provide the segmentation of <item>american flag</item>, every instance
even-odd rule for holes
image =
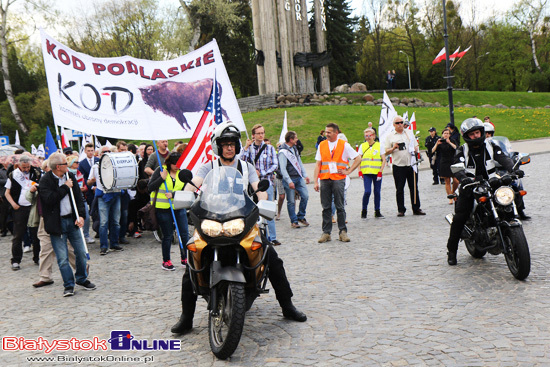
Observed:
[[[212,160],[212,154],[211,137],[217,125],[222,122],[222,115],[221,102],[216,77],[214,79],[210,97],[207,105],[195,130],[192,137],[179,160],[177,166],[181,169],[189,169],[195,174],[200,167],[207,162]]]

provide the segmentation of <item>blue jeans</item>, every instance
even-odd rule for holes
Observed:
[[[295,189],[291,189],[286,181],[283,181],[283,185],[286,193],[287,203],[287,208],[291,223],[295,223],[299,220],[305,219],[307,205],[309,197],[304,178],[298,177],[300,178],[291,178],[295,186]],[[295,213],[295,190],[299,193],[300,197],[300,201],[298,214]]]
[[[121,194],[120,213],[120,220],[119,239],[124,239],[126,233],[128,229],[128,210],[130,199],[129,195],[126,191]]]
[[[377,174],[363,174],[364,192],[362,206],[362,210],[367,210],[371,193],[371,188],[374,183],[374,190],[375,208],[376,212],[380,210],[381,194],[381,188],[382,180],[377,181]]]
[[[75,278],[68,260],[68,252],[67,241],[68,239],[74,249],[76,264],[76,283],[82,284],[87,280],[86,265],[87,261],[84,246],[80,232],[77,226],[74,225],[75,221],[72,216],[69,218],[61,218],[61,235],[50,235],[52,246],[56,256],[58,264],[64,283],[64,287],[75,287]]]
[[[273,219],[267,222],[268,226],[268,236],[267,236],[269,241],[273,241],[276,240],[276,231],[275,220]],[[266,192],[268,196],[268,200],[271,201],[273,200],[274,192],[274,188],[273,183],[270,182],[270,186]]]
[[[100,248],[109,248],[109,238],[111,247],[118,246],[118,242],[120,227],[119,223],[120,221],[120,196],[115,196],[108,202],[104,201],[103,197],[98,197],[98,208],[100,219],[100,226],[99,230],[100,240]]]
[[[156,215],[159,226],[162,232],[162,250],[163,262],[169,261],[171,259],[170,254],[170,248],[173,236],[174,226],[172,214],[170,209],[156,209]],[[185,208],[180,210],[175,210],[174,213],[176,218],[181,240],[182,240],[183,249],[180,248],[181,259],[186,259],[186,245],[189,237],[188,232],[187,214]]]

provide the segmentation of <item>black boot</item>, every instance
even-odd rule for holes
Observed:
[[[447,253],[448,257],[448,264],[452,266],[457,265],[457,261],[456,252],[449,252]]]
[[[380,210],[376,210],[375,213],[375,218],[386,218],[381,214]]]
[[[362,219],[366,219],[367,217],[367,212],[364,208],[361,212],[361,217]]]
[[[523,220],[530,220],[531,218],[531,217],[525,214],[523,210],[518,210],[519,218]]]
[[[193,319],[188,317],[186,317],[184,313],[182,313],[177,323],[173,326],[172,325],[171,332],[174,334],[184,334],[190,331],[192,328]]]
[[[186,303],[182,298],[182,313],[177,323],[171,328],[171,332],[175,334],[184,334],[188,332],[192,329],[193,325],[193,320],[196,303],[196,300],[191,300],[190,303],[188,299]]]
[[[291,300],[289,300],[285,302],[280,302],[281,307],[282,309],[283,315],[285,318],[300,322],[304,322],[307,320],[307,316],[303,313],[297,310],[294,305],[293,305]]]

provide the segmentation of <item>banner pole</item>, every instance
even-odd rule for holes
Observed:
[[[183,246],[181,237],[174,210],[172,200],[168,198],[169,202],[172,216],[177,234],[179,242],[180,248],[181,250],[186,251]],[[160,172],[164,171],[163,170],[162,164],[160,162],[160,157],[155,140],[153,140],[153,144],[155,149],[156,154],[158,163],[159,163]],[[168,193],[168,190],[167,185],[165,179],[164,181],[164,185],[166,193]],[[168,234],[164,234],[162,235],[166,235]]]
[[[75,199],[73,189],[72,191],[72,187],[69,191],[70,193],[71,200],[75,214],[77,218],[79,217]],[[90,260],[90,257],[82,227],[80,227],[79,230],[83,242],[86,255],[87,259]],[[54,120],[54,124],[56,129],[56,135],[58,143],[58,145],[62,152],[62,146],[60,137],[57,124],[56,124]],[[70,181],[70,178],[67,171],[66,175],[66,179]]]

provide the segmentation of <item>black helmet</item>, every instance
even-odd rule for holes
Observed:
[[[226,121],[218,125],[214,131],[211,140],[212,147],[213,153],[220,158],[223,151],[221,144],[223,142],[233,141],[235,144],[235,155],[239,154],[241,150],[240,132],[236,125],[230,121]]]
[[[476,118],[469,118],[464,120],[461,126],[460,130],[463,137],[466,143],[470,146],[480,146],[485,140],[485,132],[484,125],[482,121]],[[481,137],[474,139],[470,139],[468,134],[479,129],[481,132]]]

